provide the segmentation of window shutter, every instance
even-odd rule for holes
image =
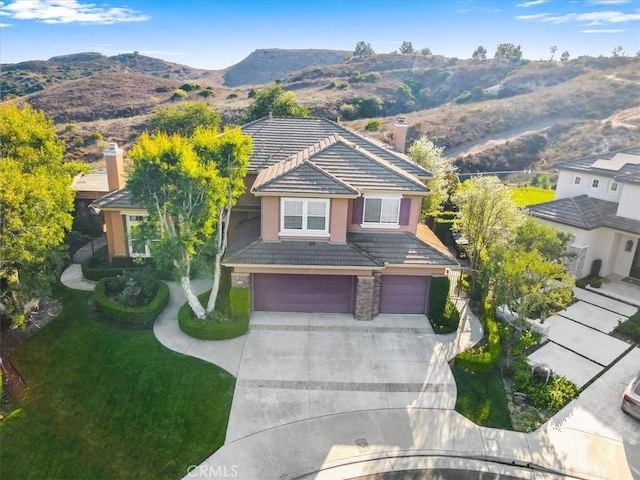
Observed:
[[[353,204],[352,219],[352,223],[357,224],[362,223],[363,217],[364,197],[360,196],[354,200]]]
[[[402,198],[400,203],[399,224],[402,225],[408,225],[410,216],[411,204],[411,198]]]

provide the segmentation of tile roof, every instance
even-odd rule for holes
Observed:
[[[618,180],[617,176],[631,173],[640,172],[640,166],[635,162],[634,157],[640,156],[640,148],[636,147],[618,151],[599,154],[572,160],[558,163],[554,165],[555,168],[574,171],[590,172],[605,176],[614,177]],[[624,163],[625,159],[630,159],[632,163]]]
[[[224,265],[275,265],[316,267],[320,266],[380,268],[387,264],[425,266],[458,266],[454,258],[441,252],[407,232],[375,233],[349,232],[346,244],[331,243],[326,241],[285,240],[274,242],[265,242],[259,239],[259,220],[254,219],[241,223],[228,251],[223,260]]]
[[[258,171],[286,159],[334,134],[338,135],[409,173],[419,177],[432,177],[431,173],[418,165],[402,154],[391,150],[382,144],[351,131],[340,124],[321,118],[273,118],[265,117],[242,126],[243,133],[252,135],[253,141],[253,153],[250,160],[249,171]]]
[[[337,136],[333,135],[287,160],[277,163],[260,171],[252,188],[252,192],[295,193],[307,193],[333,195],[341,195],[358,196],[358,191],[350,185],[337,178],[308,160],[308,153],[320,148],[325,148],[331,143],[336,141]]]
[[[616,215],[618,203],[592,198],[586,195],[581,196],[565,198],[526,207],[530,214],[536,217],[586,230],[591,230],[602,227],[608,227],[640,235],[640,221],[623,217]]]
[[[457,261],[450,255],[442,252],[408,232],[392,232],[386,233],[357,231],[359,232],[348,232],[347,237],[349,242],[358,246],[386,264],[401,265],[422,265],[426,266],[433,265],[440,265],[458,266]]]
[[[108,209],[112,210],[125,209],[144,209],[144,207],[133,203],[132,204],[130,192],[125,188],[113,191],[98,199],[92,202],[91,206],[100,209]]]

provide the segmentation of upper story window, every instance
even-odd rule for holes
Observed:
[[[128,242],[129,254],[132,257],[151,257],[148,242],[145,243],[134,241],[132,234],[132,228],[144,222],[146,215],[126,215],[127,241]]]
[[[573,185],[575,186],[579,186],[581,183],[581,177],[579,175],[575,175],[573,178]]]
[[[594,189],[598,189],[599,187],[599,179],[592,179],[591,188]]]
[[[363,224],[367,225],[398,225],[401,199],[398,197],[366,197],[364,203]]]
[[[614,192],[614,193],[618,191],[618,183],[614,181],[611,181],[609,184],[609,192]]]
[[[308,235],[328,235],[328,231],[329,199],[323,199],[283,198],[281,198],[281,211],[280,234]]]

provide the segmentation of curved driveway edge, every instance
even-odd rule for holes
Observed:
[[[262,431],[225,445],[196,468],[187,473],[184,478],[213,478],[222,471],[235,471],[240,479],[351,478],[383,472],[426,468],[433,457],[448,457],[447,468],[469,468],[468,459],[483,461],[480,470],[488,471],[490,464],[499,466],[504,473],[519,472],[519,478],[535,478],[531,476],[521,476],[524,467],[532,475],[535,468],[537,478],[560,478],[548,473],[584,479],[624,479],[635,478],[629,463],[633,455],[640,456],[640,448],[631,448],[619,442],[567,428],[550,433],[538,432],[530,434],[479,427],[456,412],[449,410],[407,408],[374,410],[346,413],[314,418]]]

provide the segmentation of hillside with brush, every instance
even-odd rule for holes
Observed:
[[[640,59],[628,57],[583,57],[563,62],[542,61],[462,60],[434,55],[404,54],[354,56],[338,51],[258,50],[241,62],[223,71],[200,70],[132,53],[109,58],[99,54],[78,54],[41,61],[1,66],[0,79],[5,97],[16,102],[26,101],[53,117],[67,146],[69,157],[90,162],[99,161],[103,141],[115,141],[128,148],[146,127],[154,109],[187,101],[205,101],[221,115],[224,123],[239,123],[256,89],[277,79],[285,90],[293,91],[298,102],[317,115],[340,121],[354,129],[390,144],[393,119],[402,114],[410,125],[408,143],[425,134],[445,149],[445,154],[465,172],[543,169],[566,159],[640,144]],[[12,94],[7,93],[6,84],[14,85]],[[25,94],[36,81],[36,91]]]

